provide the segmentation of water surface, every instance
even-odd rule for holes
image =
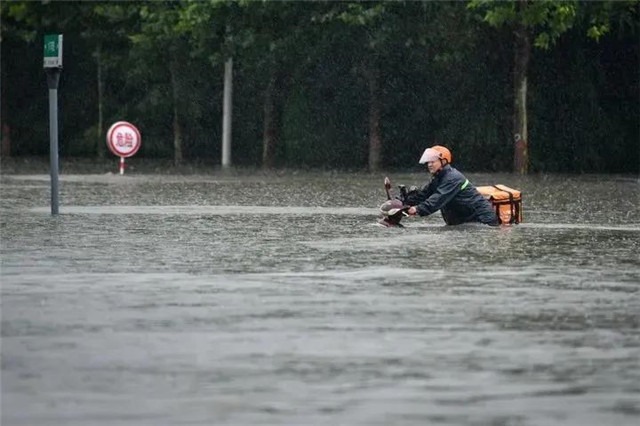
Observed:
[[[497,229],[473,224],[447,228],[438,216],[408,220],[405,230],[375,227],[378,206],[384,199],[381,175],[327,173],[216,173],[188,175],[132,174],[61,175],[60,216],[50,216],[48,175],[3,174],[0,183],[2,318],[2,425],[270,425],[274,424],[425,425],[632,425],[640,419],[640,225],[639,180],[624,176],[560,176],[468,175],[475,185],[501,183],[523,190],[525,224]],[[394,183],[417,184],[426,178],[422,174],[391,174]]]

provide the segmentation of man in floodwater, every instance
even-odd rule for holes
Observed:
[[[410,192],[404,201],[405,205],[411,206],[406,212],[411,216],[427,216],[439,210],[448,226],[471,222],[478,222],[493,226],[499,225],[499,221],[489,201],[485,199],[464,175],[450,165],[452,158],[451,152],[445,147],[436,145],[425,150],[419,162],[421,164],[426,164],[429,172],[432,176],[432,180],[420,190]]]

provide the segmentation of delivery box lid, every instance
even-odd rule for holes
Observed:
[[[514,189],[501,184],[490,186],[481,186],[477,187],[478,191],[484,196],[490,200],[495,201],[510,201],[512,199],[516,201],[521,199],[521,191]]]

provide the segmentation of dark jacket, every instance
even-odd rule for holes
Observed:
[[[478,222],[490,225],[498,225],[499,221],[491,205],[465,177],[462,173],[447,164],[433,176],[432,180],[423,188],[416,193],[410,195],[404,203],[408,205],[415,205],[419,216],[426,216],[440,210],[444,220],[449,225],[456,225],[469,222]]]

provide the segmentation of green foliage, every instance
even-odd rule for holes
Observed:
[[[529,2],[517,1],[519,0],[501,2],[476,0],[469,3],[469,9],[478,11],[484,14],[483,20],[493,27],[507,26],[512,27],[521,26],[535,32],[534,45],[543,49],[548,49],[557,41],[559,37],[573,27],[576,17],[578,1],[570,1],[541,0]]]
[[[581,36],[574,34],[557,46],[556,50],[537,57],[532,70],[532,78],[536,83],[536,91],[545,94],[534,97],[532,104],[532,116],[536,118],[531,124],[531,133],[536,142],[530,146],[534,159],[533,168],[540,171],[587,172],[627,172],[636,170],[640,156],[638,119],[625,119],[640,116],[640,110],[637,94],[640,87],[637,74],[628,73],[628,65],[619,59],[623,57],[639,59],[638,47],[630,45],[618,45],[610,39],[595,43]],[[549,73],[549,69],[554,69],[554,74]]]
[[[619,20],[631,27],[638,27],[638,0],[622,1],[607,1],[589,2],[573,0],[547,0],[525,1],[514,0],[506,1],[480,0],[474,0],[469,2],[467,6],[470,10],[480,14],[484,22],[493,27],[515,27],[520,25],[533,31],[535,36],[534,45],[542,49],[549,49],[565,33],[575,26],[577,21],[582,19],[587,22],[585,34],[596,41],[611,31],[611,21]]]
[[[275,94],[283,111],[276,164],[283,167],[331,167],[365,169],[367,161],[368,114],[369,96],[366,72],[374,67],[379,74],[382,115],[383,167],[412,169],[424,147],[438,142],[452,147],[456,164],[463,170],[509,170],[512,156],[511,136],[513,26],[524,25],[534,36],[530,92],[530,126],[532,169],[542,171],[638,171],[639,62],[638,1],[596,2],[560,1],[507,2],[443,2],[221,1],[212,0],[159,2],[2,2],[2,121],[10,126],[14,154],[48,154],[46,85],[42,69],[42,37],[45,32],[61,31],[65,37],[65,62],[60,89],[61,155],[94,155],[97,113],[96,60],[100,51],[105,87],[105,126],[120,118],[134,122],[143,132],[142,156],[171,156],[173,103],[168,58],[175,58],[180,93],[178,108],[184,120],[185,157],[191,160],[220,161],[222,63],[231,55],[234,59],[233,161],[239,165],[260,165],[262,151],[264,94],[272,71],[280,77]]]

